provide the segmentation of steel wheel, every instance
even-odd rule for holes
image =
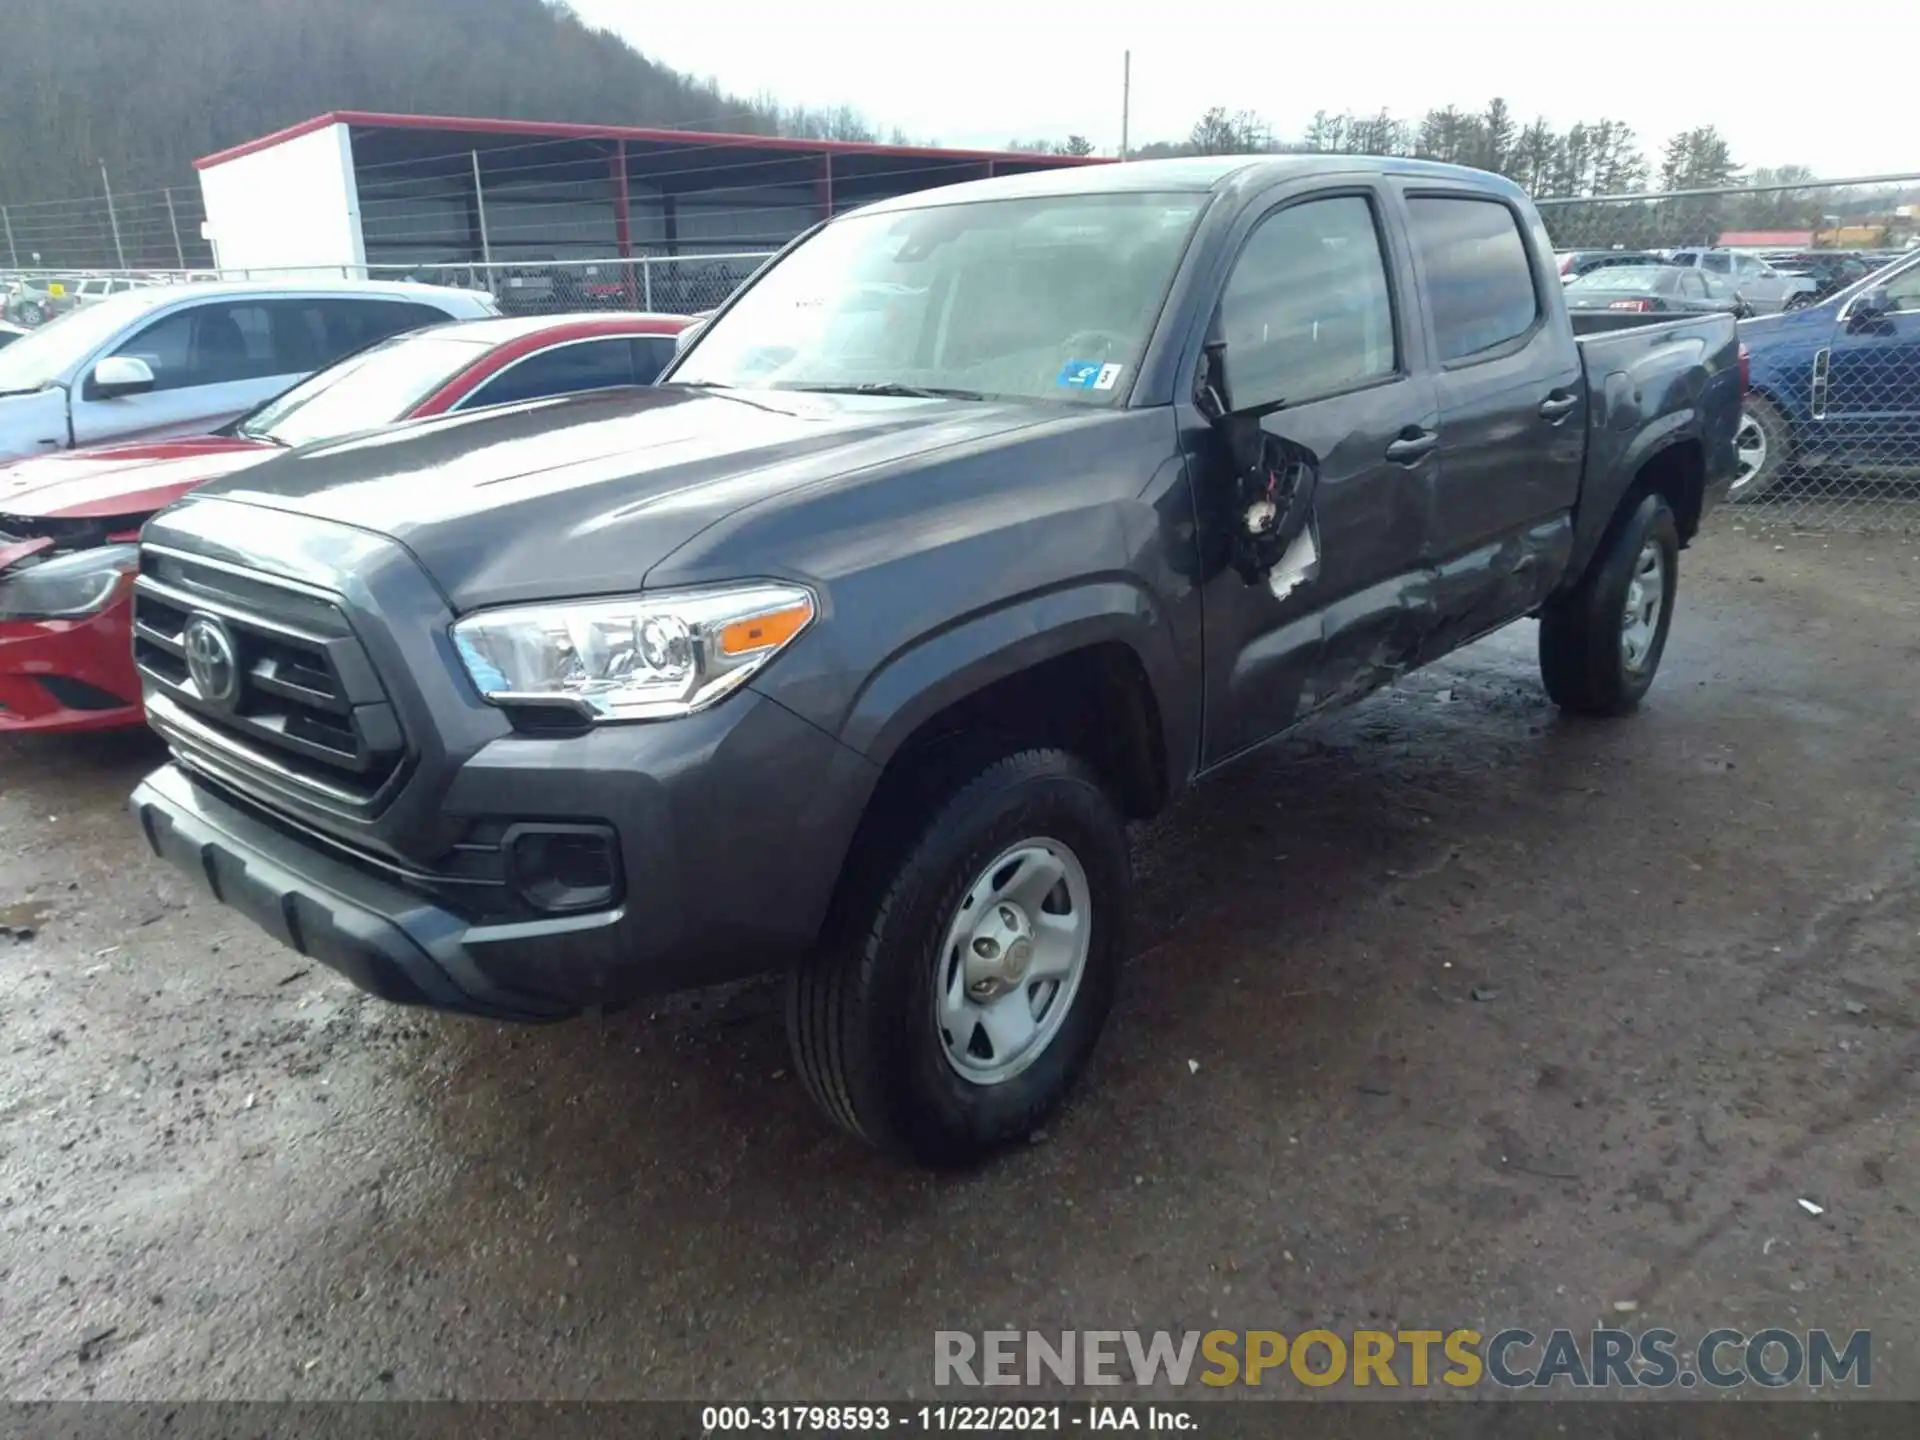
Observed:
[[[1769,456],[1770,444],[1767,430],[1749,409],[1743,412],[1735,438],[1737,463],[1735,479],[1729,491],[1729,499],[1743,498],[1755,478],[1765,467]]]
[[[1637,675],[1646,664],[1658,631],[1667,586],[1666,553],[1655,540],[1647,539],[1636,558],[1622,615],[1620,644],[1623,665],[1628,672]]]
[[[1092,938],[1092,896],[1086,872],[1073,850],[1057,840],[1031,837],[1009,847],[976,877],[952,918],[939,954],[941,970],[933,990],[934,1024],[949,1066],[964,1079],[979,1086],[996,1086],[1015,1077],[1045,1053],[1071,1009],[1086,966]]]

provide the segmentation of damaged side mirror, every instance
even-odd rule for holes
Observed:
[[[1195,382],[1194,404],[1220,436],[1232,478],[1232,565],[1248,584],[1266,580],[1308,530],[1319,477],[1319,458],[1307,448],[1267,430],[1262,420],[1286,407],[1284,398],[1237,409],[1233,403],[1226,342],[1217,340],[1207,343]]]

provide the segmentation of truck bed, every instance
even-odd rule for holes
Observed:
[[[1735,318],[1717,314],[1673,316],[1624,312],[1570,313],[1588,388],[1586,460],[1573,540],[1577,569],[1598,544],[1605,526],[1647,457],[1677,434],[1697,434],[1703,446],[1732,446],[1730,423],[1737,424],[1740,390],[1739,340]],[[1709,455],[1706,473],[1719,473]],[[1717,497],[1703,495],[1703,509]]]

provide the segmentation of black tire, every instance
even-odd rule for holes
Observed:
[[[1764,447],[1762,457],[1747,474],[1737,476],[1729,492],[1731,503],[1749,503],[1760,498],[1776,487],[1792,466],[1794,449],[1792,431],[1778,408],[1763,395],[1751,393],[1744,397],[1741,427],[1743,441],[1750,427],[1758,431]],[[1751,442],[1744,447],[1751,454]]]
[[[1786,299],[1782,308],[1786,311],[1795,311],[1814,303],[1816,296],[1806,292],[1797,292]]]
[[[1131,869],[1123,820],[1112,800],[1082,761],[1058,750],[1031,750],[973,768],[967,778],[940,791],[929,820],[902,846],[871,846],[865,873],[855,872],[822,946],[789,977],[786,1020],[794,1061],[813,1099],[835,1124],[882,1149],[939,1168],[967,1165],[1034,1131],[1061,1103],[1086,1065],[1111,1005],[1124,952]],[[936,978],[947,968],[941,945],[971,885],[1003,850],[1031,836],[1068,846],[1084,871],[1091,900],[1091,936],[1087,957],[1059,1028],[1023,1071],[986,1086],[964,1078],[950,1063],[935,1020]]]
[[[18,313],[22,324],[30,328],[39,326],[46,320],[45,308],[38,303],[30,301],[20,306]]]
[[[1664,651],[1677,594],[1679,537],[1673,512],[1664,497],[1649,494],[1614,527],[1576,589],[1543,607],[1539,633],[1540,666],[1547,693],[1557,706],[1572,713],[1608,717],[1626,714],[1636,707],[1652,683]],[[1650,643],[1637,664],[1630,663],[1623,634],[1630,589],[1649,545],[1656,549],[1663,576]]]

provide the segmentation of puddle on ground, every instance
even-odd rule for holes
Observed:
[[[42,926],[51,912],[49,906],[42,902],[27,901],[8,905],[0,905],[0,936],[9,931],[36,931]]]

